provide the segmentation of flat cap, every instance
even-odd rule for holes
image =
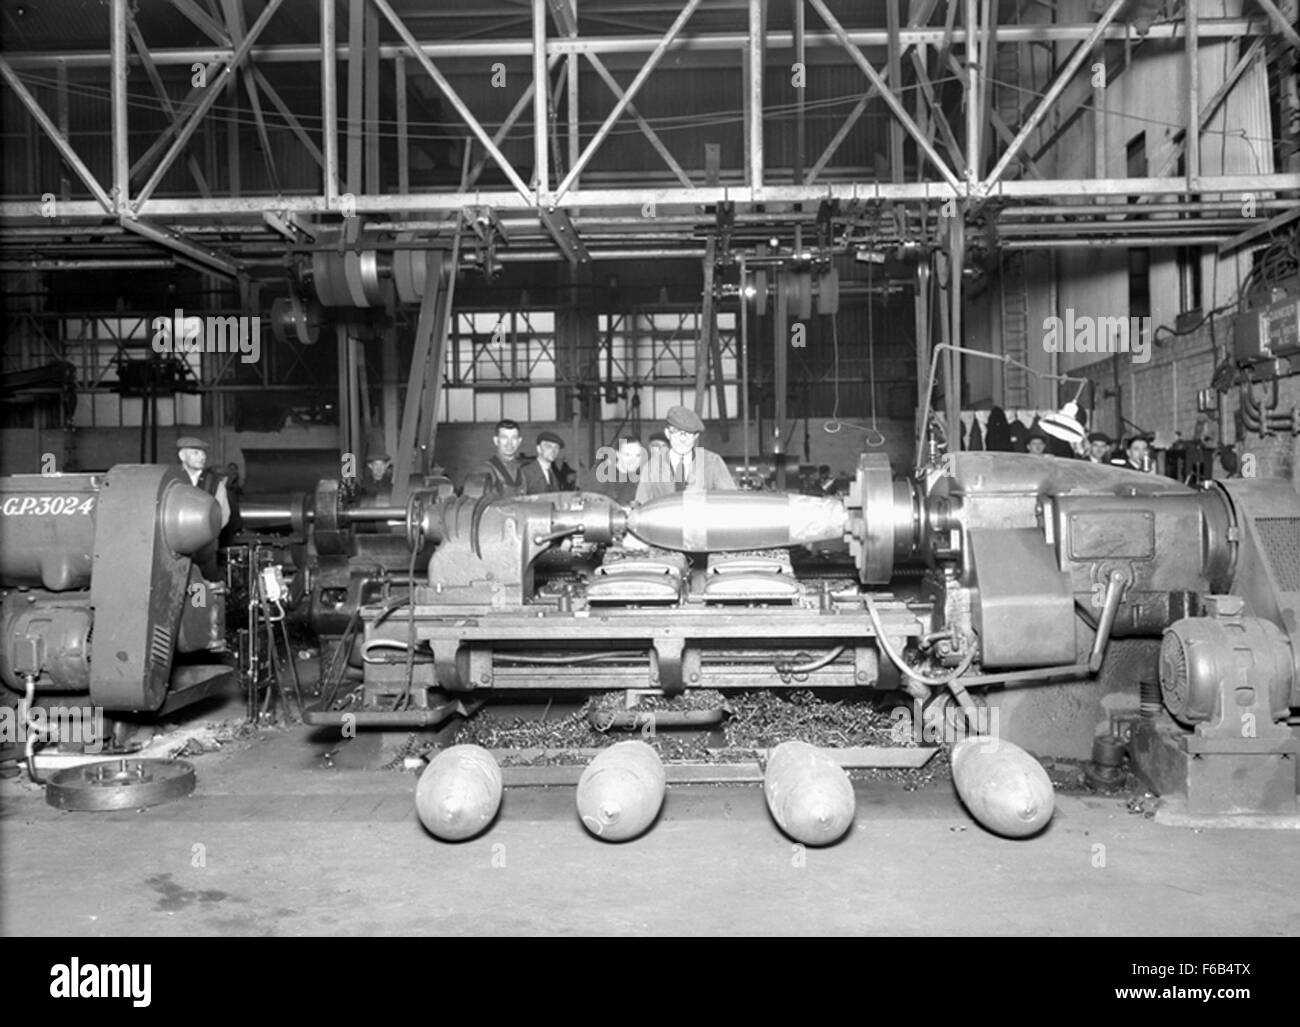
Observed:
[[[1109,445],[1113,445],[1113,439],[1104,432],[1096,431],[1088,434],[1087,439],[1088,442],[1101,442]]]
[[[211,448],[207,441],[192,436],[185,436],[177,439],[177,450],[189,448],[202,450],[206,452]]]
[[[684,406],[679,405],[671,407],[666,416],[667,424],[682,431],[694,433],[704,432],[704,424],[700,417],[692,410]]]
[[[650,435],[649,442],[652,446],[657,443],[667,446],[669,444],[665,433],[660,431]]]
[[[539,445],[545,442],[553,443],[563,448],[565,445],[563,438],[556,433],[548,430],[544,430],[537,435],[536,442]]]

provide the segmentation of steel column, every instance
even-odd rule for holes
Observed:
[[[765,0],[748,0],[747,82],[744,108],[748,126],[747,138],[748,142],[747,183],[752,190],[762,190],[764,175],[763,119],[763,80],[764,50],[763,41]]]
[[[324,201],[326,210],[336,209],[339,189],[338,172],[337,104],[335,20],[334,0],[320,0],[320,20],[322,44],[321,77],[322,121],[324,168]]]
[[[1185,140],[1185,168],[1190,192],[1192,184],[1200,175],[1200,135],[1199,118],[1200,106],[1198,38],[1198,0],[1185,0],[1185,21],[1187,33],[1185,54],[1187,59],[1188,83]]]
[[[410,192],[409,171],[409,145],[408,134],[409,130],[406,85],[407,87],[405,57],[398,57],[394,63],[394,81],[397,127],[398,192],[405,195]]]
[[[531,0],[533,40],[532,64],[533,84],[533,133],[534,173],[539,204],[543,202],[550,189],[549,158],[548,148],[549,138],[549,74],[546,51],[546,0]]]
[[[129,129],[127,111],[127,11],[126,0],[112,0],[110,46],[112,60],[111,71],[111,137],[113,161],[113,198],[118,212],[125,211],[130,201]]]

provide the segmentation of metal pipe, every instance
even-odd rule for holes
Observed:
[[[966,39],[966,61],[968,73],[966,100],[966,178],[968,183],[973,185],[979,182],[979,143],[982,108],[980,103],[979,72],[979,35],[978,12],[979,0],[966,0],[965,7]]]
[[[747,122],[747,183],[752,189],[761,190],[764,178],[763,119],[763,56],[764,0],[748,0],[748,30],[746,70],[748,75],[745,91],[744,111]]]
[[[1122,215],[1127,218],[1135,213],[1133,206],[1126,204],[1099,204],[1095,205],[1067,205],[1007,207],[997,212],[1000,219],[1010,217],[1045,217]],[[1210,212],[1241,211],[1241,201],[1205,201],[1200,203],[1183,202],[1144,203],[1139,211],[1144,215],[1163,213]],[[1262,198],[1255,202],[1257,208],[1295,209],[1294,200]],[[1130,222],[1115,222],[1117,227]]]
[[[34,271],[55,272],[86,271],[98,270],[109,271],[134,270],[164,270],[176,268],[176,261],[167,258],[147,259],[142,258],[121,260],[105,259],[64,259],[17,261],[0,261],[0,271],[5,273]]]
[[[1067,234],[1072,235],[1082,232],[1098,232],[1120,236],[1136,234],[1135,229],[1149,230],[1178,229],[1185,231],[1201,231],[1217,228],[1238,230],[1248,226],[1258,224],[1258,218],[1198,218],[1194,219],[1170,218],[1164,219],[1136,218],[1125,222],[1098,221],[1094,223],[1072,222],[1067,225],[1053,222],[1029,223],[1023,222],[1005,226],[1000,230],[999,239],[1006,239],[1021,235]],[[1166,233],[1176,240],[1178,232]]]
[[[637,209],[651,203],[658,209],[734,203],[739,205],[801,203],[835,200],[863,203],[887,201],[939,204],[962,193],[946,184],[931,181],[900,183],[876,182],[840,182],[811,186],[766,185],[760,194],[744,186],[668,187],[574,190],[561,200],[553,198],[556,207]],[[987,194],[987,200],[1010,200],[1043,197],[1081,197],[1163,195],[1186,195],[1190,191],[1185,176],[1170,178],[1016,180],[996,183]],[[498,210],[534,210],[535,199],[517,192],[497,191],[361,195],[356,198],[356,212],[389,215],[409,211],[427,214],[436,211],[457,212],[466,207],[490,206]],[[331,210],[323,196],[246,196],[241,197],[157,199],[138,206],[136,212],[157,217],[247,215],[261,218],[272,198],[277,211],[289,213],[323,213]],[[1196,193],[1286,192],[1300,190],[1300,173],[1202,176],[1190,190]],[[0,202],[0,218],[40,218],[41,211],[39,199]],[[105,207],[88,201],[71,201],[60,205],[60,216],[102,218]]]
[[[530,57],[533,47],[531,38],[452,40],[444,42],[419,44],[415,49],[431,58],[480,60],[484,57]],[[547,54],[600,53],[645,53],[656,47],[655,35],[552,38],[547,42]],[[998,40],[1008,43],[1048,43],[1090,39],[1096,28],[1092,23],[1072,25],[1032,24],[998,26]],[[47,53],[24,51],[13,53],[9,59],[14,68],[52,68],[62,61],[68,67],[108,67],[111,61],[109,52]],[[1270,34],[1256,17],[1201,19],[1200,34],[1201,40],[1264,36]],[[156,65],[188,65],[197,62],[208,64],[230,61],[230,47],[163,48],[151,52]],[[289,44],[255,48],[250,55],[256,63],[311,63],[319,60],[324,49],[319,44]],[[686,51],[737,51],[746,44],[748,33],[704,33],[678,39],[671,48]],[[954,27],[949,38],[943,27],[911,27],[900,30],[900,42],[905,46],[941,47],[948,43],[965,43],[966,30]],[[887,47],[889,35],[886,29],[857,29],[846,32],[852,44],[861,47]],[[1183,30],[1179,22],[1154,23],[1147,33],[1150,39],[1173,39]],[[768,50],[794,50],[793,32],[772,32],[767,35]],[[838,37],[831,33],[806,33],[806,44],[815,47],[835,46]],[[391,44],[379,47],[380,60],[394,60],[398,55],[411,56],[410,46]],[[1123,41],[1128,31],[1126,26],[1108,27],[1100,38]],[[336,59],[347,59],[348,45],[335,45]]]
[[[738,342],[738,357],[741,373],[741,393],[740,402],[742,411],[744,467],[747,473],[750,466],[750,418],[748,352],[748,316],[749,298],[746,293],[747,279],[746,259],[743,254],[739,256],[740,310],[740,330]]]
[[[1183,236],[1096,237],[1092,236],[1081,238],[1064,237],[1053,239],[1027,239],[1007,240],[1002,244],[1005,249],[1049,249],[1088,246],[1158,247],[1187,246],[1212,246],[1221,243],[1226,236]]]
[[[550,190],[550,181],[548,163],[549,120],[548,111],[549,76],[547,66],[546,41],[546,19],[545,0],[532,0],[533,51],[532,55],[534,132],[534,163],[539,203]]]
[[[325,210],[332,210],[336,207],[338,196],[337,74],[336,59],[321,59],[322,129],[324,153],[324,188]],[[334,0],[320,0],[320,18],[322,45],[321,53],[337,53],[335,42],[336,30]]]
[[[1185,165],[1189,187],[1200,175],[1200,105],[1198,41],[1197,35],[1198,23],[1198,0],[1189,0],[1184,6],[1186,30],[1186,51],[1188,76],[1188,102],[1184,146],[1186,158]]]
[[[111,64],[110,86],[111,90],[111,125],[113,196],[117,211],[125,210],[130,200],[129,134],[126,90],[127,84],[127,13],[126,0],[112,0],[110,44]]]

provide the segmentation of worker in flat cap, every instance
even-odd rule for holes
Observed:
[[[1128,469],[1154,474],[1155,468],[1151,447],[1152,437],[1144,434],[1138,434],[1128,438],[1125,442],[1123,454],[1113,457],[1110,464]]]
[[[1113,439],[1104,432],[1096,431],[1088,433],[1086,458],[1090,463],[1099,464],[1108,464],[1111,458],[1111,454],[1114,444]]]
[[[566,491],[558,465],[559,455],[565,444],[561,436],[549,430],[544,430],[536,437],[536,454],[534,459],[522,465],[521,472],[525,494]]]
[[[232,516],[225,478],[207,467],[209,444],[204,440],[191,436],[183,436],[176,440],[180,465],[172,468],[167,478],[197,487],[207,492],[215,498],[221,510],[221,528],[225,528]],[[217,563],[217,539],[194,554],[194,562],[207,581],[219,581],[219,569]]]
[[[365,463],[366,472],[359,489],[362,505],[381,506],[387,505],[391,497],[393,484],[391,474],[392,467],[390,455],[380,446],[368,450]]]
[[[718,454],[696,445],[705,425],[699,415],[689,408],[680,405],[671,407],[666,416],[665,436],[668,442],[667,449],[656,452],[652,449],[651,456],[638,485],[635,502],[645,503],[655,498],[680,492],[693,492],[736,489],[735,483],[723,460]]]
[[[1026,452],[1032,455],[1046,455],[1048,448],[1048,436],[1036,425],[1030,429],[1026,439]]]

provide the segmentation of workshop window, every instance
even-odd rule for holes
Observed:
[[[555,318],[552,311],[461,311],[455,317],[445,368],[445,385],[439,418],[452,422],[489,423],[505,417],[525,422],[550,421],[556,418]]]
[[[694,407],[697,362],[708,355],[703,340],[701,311],[638,311],[598,316],[596,364],[600,380],[605,386],[601,408],[602,420],[615,421],[639,416],[640,420],[661,420],[672,406],[680,404]],[[718,343],[728,416],[735,416],[738,408],[737,314],[728,311],[716,314]],[[709,388],[702,416],[720,418],[714,381],[714,369],[710,367]]]

